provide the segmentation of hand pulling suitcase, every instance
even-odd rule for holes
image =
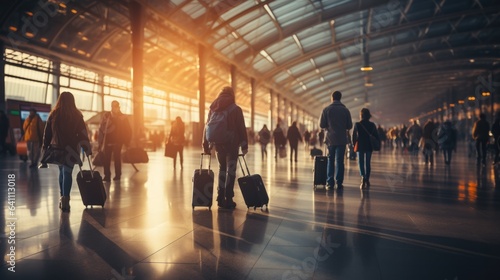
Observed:
[[[201,158],[200,169],[196,169],[194,172],[192,182],[193,180],[193,190],[192,205],[193,211],[196,206],[204,206],[211,210],[213,198],[214,176],[214,172],[210,168],[211,154],[202,153]],[[209,162],[208,169],[203,169],[203,155],[209,155]]]
[[[327,179],[327,172],[328,156],[324,156],[320,155],[322,156],[315,156],[314,160],[313,175],[313,181],[314,189],[316,189],[318,185],[323,185],[326,189]]]
[[[254,207],[254,211],[258,207],[268,206],[269,198],[262,179],[260,175],[258,174],[251,175],[246,162],[243,154],[238,155],[243,159],[247,172],[246,176],[240,160],[238,160],[243,174],[243,177],[238,178],[238,183],[240,187],[247,208]]]
[[[87,207],[88,206],[99,205],[103,208],[107,197],[105,189],[103,183],[102,178],[99,172],[92,169],[91,161],[88,155],[87,157],[87,161],[89,164],[90,170],[82,170],[80,165],[80,171],[77,176],[77,184],[82,198],[83,204]]]

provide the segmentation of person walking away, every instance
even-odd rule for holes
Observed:
[[[290,145],[290,162],[292,162],[292,157],[294,154],[294,160],[295,162],[299,161],[297,159],[298,143],[303,141],[302,138],[301,134],[297,126],[297,122],[295,121],[294,121],[287,131],[287,139]]]
[[[131,128],[126,116],[121,111],[119,102],[115,100],[111,104],[111,111],[105,114],[101,122],[99,129],[99,138],[98,142],[99,146],[99,150],[103,149],[104,153],[104,160],[103,164],[104,170],[104,176],[103,181],[110,182],[111,174],[110,166],[112,157],[114,161],[115,173],[113,180],[120,180],[121,176],[121,154],[122,146],[129,144],[131,137]]]
[[[275,148],[275,158],[277,161],[279,151],[282,147],[283,149],[286,144],[286,138],[282,129],[280,126],[280,124],[277,124],[276,127],[273,132],[273,136]]]
[[[306,150],[306,152],[309,147],[311,136],[311,132],[309,132],[306,128],[306,131],[305,131],[303,136],[304,140],[304,145]]]
[[[72,185],[72,172],[75,164],[83,165],[79,155],[81,147],[89,157],[92,152],[82,113],[76,108],[74,96],[69,92],[63,92],[59,97],[54,108],[50,113],[45,128],[42,147],[44,151],[48,150],[50,146],[64,151],[57,161],[64,164],[59,164],[59,179],[60,201],[59,206],[64,213],[70,211],[70,206],[69,202]]]
[[[437,144],[434,139],[433,135],[435,128],[434,122],[430,119],[424,124],[423,131],[423,139],[422,137],[423,145],[423,152],[425,160],[425,164],[428,164],[430,161],[430,165],[433,165],[434,161],[433,162],[434,156],[434,151],[436,148]]]
[[[407,136],[407,131],[408,129],[406,125],[404,124],[402,124],[399,132],[399,136],[401,140],[402,146],[402,152],[404,153],[409,150],[408,149],[409,140]]]
[[[494,123],[493,123],[491,131],[493,135],[495,143],[494,144],[495,157],[494,158],[494,164],[497,164],[500,160],[500,112],[496,112],[495,117]]]
[[[6,138],[7,138],[10,125],[9,120],[7,116],[4,111],[0,111],[0,155],[5,154],[6,154],[8,149],[6,145]]]
[[[179,155],[181,170],[183,167],[183,150],[185,139],[185,125],[180,116],[177,116],[175,121],[173,122],[172,123],[171,130],[168,141],[172,143],[173,143],[174,146],[176,151],[175,155],[173,158],[173,163],[174,169],[176,168],[176,164],[177,154]]]
[[[479,119],[474,124],[472,132],[472,136],[475,141],[477,156],[477,165],[481,164],[484,166],[486,163],[487,145],[489,134],[490,127],[489,123],[486,119],[486,115],[484,113],[480,113]]]
[[[418,156],[419,144],[421,139],[423,135],[423,131],[421,127],[418,123],[417,120],[413,120],[413,125],[408,128],[407,133],[407,137],[409,141],[409,147],[410,153],[414,156]]]
[[[218,191],[217,200],[218,206],[222,208],[233,209],[237,206],[233,200],[234,194],[234,187],[239,149],[240,147],[244,156],[248,151],[248,143],[246,127],[242,110],[239,106],[235,104],[235,94],[232,87],[225,86],[220,92],[217,97],[210,106],[207,120],[208,125],[213,114],[226,113],[227,126],[221,134],[223,139],[218,142],[209,142],[207,134],[207,125],[205,127],[203,143],[203,147],[204,153],[210,153],[211,146],[215,146],[217,157],[219,164]]]
[[[344,158],[349,131],[353,127],[352,120],[349,110],[340,102],[342,95],[340,91],[334,91],[331,96],[332,103],[322,110],[319,127],[327,130],[326,141],[329,153],[327,167],[327,183],[330,189],[333,189],[336,180],[337,182],[337,190],[343,190],[344,170]]]
[[[380,141],[376,125],[370,121],[371,115],[369,109],[363,108],[360,112],[360,117],[361,121],[356,123],[354,126],[352,137],[353,143],[357,143],[358,147],[358,163],[361,179],[360,189],[370,188],[370,182],[369,180],[371,172],[371,159],[373,148],[371,143],[370,136],[371,135]]]
[[[441,127],[438,133],[438,142],[442,151],[443,151],[444,159],[446,165],[450,165],[453,151],[456,151],[457,133],[451,121],[445,121]]]
[[[258,132],[259,142],[261,146],[261,152],[262,160],[264,160],[264,156],[267,160],[267,146],[270,141],[271,137],[271,134],[268,128],[267,129],[267,125],[264,124],[262,129]]]
[[[29,116],[25,120],[23,124],[24,136],[24,140],[26,141],[28,153],[28,156],[31,162],[29,166],[30,168],[34,168],[38,166],[38,162],[40,158],[40,149],[42,141],[44,126],[43,122],[35,109],[31,108]]]

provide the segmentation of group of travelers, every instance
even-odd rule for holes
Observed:
[[[409,127],[393,128],[387,131],[370,121],[371,115],[369,109],[363,108],[360,112],[360,121],[353,124],[350,112],[341,101],[342,93],[337,90],[331,94],[332,103],[322,110],[319,123],[320,131],[300,133],[297,122],[293,122],[285,134],[279,123],[272,132],[265,124],[257,134],[262,158],[267,158],[267,145],[273,140],[275,147],[275,158],[278,158],[285,148],[287,141],[290,146],[290,161],[297,161],[298,143],[304,141],[306,146],[326,143],[328,153],[327,174],[327,188],[342,190],[344,181],[344,161],[347,144],[352,144],[357,154],[359,171],[361,178],[360,189],[370,188],[371,163],[372,153],[380,148],[380,144],[388,140],[393,140],[416,156],[421,147],[426,164],[434,164],[434,153],[439,149],[443,152],[445,165],[449,165],[457,145],[457,132],[451,121],[446,121],[440,126],[430,119],[421,127],[415,119]],[[69,92],[63,92],[59,97],[44,126],[35,109],[31,110],[23,125],[24,134],[32,167],[37,165],[41,154],[57,151],[59,170],[60,207],[63,211],[69,211],[69,196],[72,184],[72,172],[75,164],[82,165],[82,160],[79,155],[82,151],[88,156],[93,155],[87,130],[82,113],[76,108],[74,96]],[[202,145],[204,153],[210,153],[214,148],[219,164],[219,171],[216,201],[219,207],[233,209],[237,206],[233,198],[238,156],[248,154],[248,138],[242,109],[235,102],[235,93],[231,87],[224,87],[210,106],[208,120],[214,114],[226,112],[227,117],[226,132],[223,142],[217,143],[208,141],[206,131],[204,131]],[[121,172],[121,152],[123,145],[128,145],[131,140],[131,128],[126,116],[120,111],[120,104],[113,100],[110,112],[106,112],[100,123],[98,137],[98,151],[104,153],[104,174],[103,181],[109,182],[111,177],[110,161],[114,159],[115,173],[113,180],[120,180]],[[485,114],[481,113],[472,130],[472,136],[476,143],[477,163],[484,165],[486,161],[486,145],[489,139],[490,125],[486,118]],[[183,153],[185,125],[178,116],[172,124],[171,130],[166,141],[173,143],[180,158],[180,166],[183,167]],[[500,114],[497,114],[491,132],[496,140],[500,138]],[[499,162],[499,147],[495,145],[495,163]],[[5,114],[1,114],[3,134],[5,126]],[[4,132],[0,145],[4,148]],[[174,156],[174,168],[176,165],[176,156]],[[349,133],[353,128],[352,137]]]

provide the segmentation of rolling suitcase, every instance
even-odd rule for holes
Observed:
[[[243,174],[243,177],[238,178],[238,183],[240,187],[247,208],[254,207],[254,211],[258,207],[262,208],[265,204],[268,208],[269,198],[262,179],[259,174],[250,175],[250,172],[247,165],[244,155],[240,155],[245,165],[247,172],[246,176],[240,160],[238,160]]]
[[[327,181],[327,171],[328,157],[326,156],[317,156],[314,158],[313,179],[314,189],[316,189],[318,185],[322,185],[326,187]]]
[[[16,143],[16,152],[19,156],[19,158],[25,162],[28,160],[27,142],[25,141],[20,141]]]
[[[77,183],[82,198],[83,204],[87,207],[88,206],[99,205],[103,208],[107,197],[105,189],[103,183],[102,178],[99,172],[92,169],[91,162],[90,158],[87,155],[87,160],[89,164],[90,170],[82,170],[81,167],[76,179]]]
[[[315,147],[313,147],[310,151],[310,155],[313,159],[316,156],[322,156],[323,154],[322,150]]]
[[[209,211],[211,208],[213,199],[214,177],[214,172],[210,168],[211,154],[202,153],[201,158],[200,169],[196,169],[194,172],[192,182],[193,180],[193,190],[192,205],[193,211],[196,206],[203,206],[208,207]],[[208,169],[203,169],[203,155],[209,155],[209,162]]]

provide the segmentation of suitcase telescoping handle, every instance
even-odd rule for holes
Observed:
[[[245,159],[245,155],[243,154],[239,154],[238,161],[242,171],[244,177],[245,176],[250,176],[250,172],[246,161]],[[240,158],[239,160],[240,156],[242,158],[244,163],[245,163],[246,171],[247,171],[247,175],[245,175],[245,171],[244,171]]]
[[[209,169],[210,171],[211,163],[211,153],[201,153],[200,168],[200,174],[201,174],[203,167],[202,169],[203,163],[203,157],[204,155],[208,155],[209,157],[208,171]]]
[[[91,162],[89,155],[85,155],[87,156],[87,160],[89,164],[89,167],[91,172],[91,176],[93,179],[94,171],[92,167]],[[78,164],[80,171],[83,171],[81,166]],[[83,179],[83,172],[81,172],[81,175]]]

